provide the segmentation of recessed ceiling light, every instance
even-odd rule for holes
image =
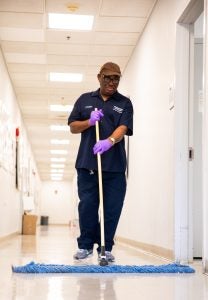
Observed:
[[[50,159],[52,160],[50,161],[55,162],[65,162],[66,160],[66,158],[59,158],[55,157]]]
[[[48,24],[49,28],[58,29],[63,29],[82,30],[91,30],[93,25],[94,17],[95,16],[89,15],[67,14],[61,14],[53,13],[49,13],[48,16]]]
[[[52,131],[69,131],[69,126],[65,125],[51,125],[50,128]]]
[[[68,153],[68,151],[67,150],[57,149],[55,150],[50,150],[51,154],[63,154],[64,155]]]
[[[83,78],[83,74],[79,73],[64,73],[50,72],[49,75],[49,79],[50,81],[67,82],[81,82]]]
[[[61,169],[65,167],[65,164],[53,164],[53,162],[50,166],[52,167],[50,168],[60,168]]]
[[[71,112],[73,107],[73,105],[50,105],[50,111],[65,112]]]

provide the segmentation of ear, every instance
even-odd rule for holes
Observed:
[[[100,83],[101,80],[101,74],[97,74],[97,78]]]

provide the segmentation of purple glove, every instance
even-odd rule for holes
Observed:
[[[94,126],[96,122],[96,121],[100,121],[100,120],[104,115],[102,111],[102,109],[96,111],[92,111],[90,117],[89,122],[90,126]]]
[[[106,140],[101,140],[96,143],[93,148],[93,153],[95,154],[99,153],[100,154],[104,154],[102,153],[108,150],[113,146],[112,142],[108,139],[104,139]]]

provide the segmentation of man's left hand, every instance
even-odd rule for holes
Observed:
[[[106,151],[107,151],[113,146],[112,142],[108,139],[104,139],[106,140],[101,140],[96,143],[93,148],[93,152],[96,156],[97,153],[102,154]]]

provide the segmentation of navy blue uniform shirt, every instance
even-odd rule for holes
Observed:
[[[130,99],[117,92],[112,95],[108,100],[104,101],[100,95],[99,88],[97,91],[83,94],[78,98],[68,119],[68,124],[74,121],[83,121],[89,119],[91,113],[95,108],[103,110],[104,116],[99,123],[100,140],[108,138],[118,126],[123,125],[127,126],[127,131],[126,135],[133,135],[133,107]],[[78,168],[83,168],[91,170],[97,170],[97,156],[93,154],[93,147],[96,142],[96,137],[95,126],[92,126],[81,133],[81,140],[75,167]],[[115,172],[125,172],[126,168],[126,156],[124,138],[121,141],[117,143],[107,151],[103,153],[101,157],[102,165],[102,171]]]

